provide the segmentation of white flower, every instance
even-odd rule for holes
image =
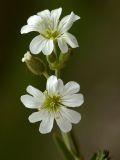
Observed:
[[[37,54],[41,52],[41,51],[46,55],[50,55],[52,52],[54,48],[54,41],[58,41],[58,45],[62,53],[67,53],[68,51],[68,45],[73,48],[74,48],[78,47],[78,43],[76,39],[72,34],[68,33],[68,31],[76,20],[80,19],[80,17],[71,12],[71,14],[66,16],[60,21],[59,20],[62,10],[62,8],[58,8],[58,9],[53,10],[50,12],[49,10],[45,10],[40,12],[35,15],[31,16],[27,21],[27,25],[23,26],[21,30],[21,34],[28,33],[32,31],[36,31],[39,32],[39,35],[37,36],[31,41],[30,46],[30,50],[33,54]]]
[[[39,130],[42,134],[48,133],[52,130],[54,121],[54,119],[56,120],[57,124],[62,131],[65,132],[69,132],[72,128],[72,124],[70,123],[74,123],[75,124],[79,122],[81,118],[81,115],[77,112],[67,108],[70,107],[77,107],[83,104],[84,101],[83,96],[83,95],[76,92],[79,92],[80,88],[79,84],[73,81],[68,82],[66,85],[64,85],[62,80],[57,78],[56,76],[50,76],[47,81],[46,90],[46,91],[42,93],[42,92],[35,88],[31,86],[28,86],[26,90],[31,95],[26,94],[26,95],[21,96],[21,100],[24,105],[28,108],[35,109],[39,110],[38,111],[33,113],[29,116],[29,121],[32,123],[36,122],[41,121],[40,125]]]

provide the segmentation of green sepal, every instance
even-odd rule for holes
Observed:
[[[56,61],[53,63],[49,61],[49,66],[51,70],[56,70],[56,69],[60,70],[64,68],[66,66],[67,62],[68,61],[70,57],[70,53],[64,53],[66,54],[61,53],[59,57],[59,61]]]
[[[61,69],[65,67],[70,57],[70,53],[69,52],[64,54],[62,52],[59,57],[59,61]]]
[[[51,70],[55,70],[58,69],[59,71],[60,67],[60,66],[58,62],[53,62],[55,63],[49,63],[49,66]]]
[[[49,64],[51,63],[55,63],[57,57],[56,56],[54,52],[52,53],[51,54],[47,56],[47,60]]]

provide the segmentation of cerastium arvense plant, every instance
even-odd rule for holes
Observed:
[[[38,34],[31,42],[29,47],[30,51],[27,52],[22,59],[22,62],[25,62],[28,68],[33,74],[41,76],[42,74],[47,79],[46,85],[46,89],[42,92],[33,86],[29,85],[26,90],[28,94],[21,96],[21,100],[25,107],[37,110],[31,114],[28,119],[32,123],[40,121],[39,133],[44,134],[51,132],[55,120],[61,131],[61,135],[54,134],[54,138],[55,142],[59,148],[62,152],[66,160],[82,160],[84,159],[79,150],[76,139],[72,130],[72,124],[77,124],[81,119],[81,115],[77,112],[70,108],[78,107],[82,105],[84,101],[84,97],[80,92],[79,94],[80,89],[80,85],[73,81],[71,81],[65,84],[63,82],[60,78],[60,74],[61,70],[65,67],[66,63],[70,58],[72,49],[79,46],[77,41],[75,37],[67,31],[70,29],[74,22],[81,18],[73,12],[63,18],[59,21],[62,11],[62,7],[51,11],[45,10],[40,12],[35,15],[31,16],[27,21],[27,25],[23,26],[21,30],[21,34],[28,33],[34,31],[38,32]],[[93,156],[91,160],[108,160],[109,156],[108,152],[102,151],[97,153]],[[45,55],[47,64],[41,59],[34,55],[41,53],[41,52]]]

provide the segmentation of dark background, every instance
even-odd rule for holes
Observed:
[[[59,7],[63,7],[63,17],[73,11],[82,17],[72,28],[70,32],[76,35],[81,48],[77,48],[67,67],[64,71],[62,75],[65,82],[72,80],[78,81],[81,85],[81,91],[85,96],[85,102],[83,106],[78,109],[82,115],[82,120],[78,125],[74,125],[74,129],[79,141],[80,147],[86,158],[86,160],[90,158],[94,151],[101,149],[109,149],[114,160],[119,160],[120,154],[120,0],[76,0],[72,1],[64,0],[27,0],[15,1],[11,0],[9,1],[1,0],[0,3],[0,71],[0,116],[0,160],[27,160],[25,159],[33,160],[61,160],[56,148],[53,143],[51,134],[45,135],[41,135],[38,130],[39,124],[30,124],[27,119],[32,112],[32,110],[26,109],[21,103],[19,99],[21,95],[25,93],[25,88],[30,84],[43,90],[45,86],[45,79],[32,75],[21,61],[24,54],[28,49],[28,45],[35,34],[31,33],[26,35],[20,35],[20,30],[23,25],[25,25],[28,17],[35,14],[39,11],[46,9],[54,9]],[[52,133],[60,130],[54,129]]]

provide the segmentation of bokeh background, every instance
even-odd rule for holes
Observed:
[[[27,160],[25,159],[33,160],[60,160],[62,159],[57,151],[56,147],[54,145],[51,134],[45,135],[41,135],[38,130],[39,123],[35,124],[30,124],[27,119],[32,112],[31,110],[25,108],[21,103],[19,99],[21,95],[25,93],[25,88],[30,84],[44,90],[45,86],[45,79],[32,75],[21,61],[21,59],[26,51],[28,50],[28,46],[31,40],[36,33],[32,33],[24,35],[20,35],[20,28],[25,24],[28,17],[44,9],[54,9],[60,7],[64,8],[62,16],[64,16],[72,11],[81,16],[81,20],[77,21],[70,31],[77,37],[81,48],[76,49],[75,52],[63,73],[62,76],[65,82],[72,80],[78,81],[81,85],[81,91],[85,96],[85,102],[83,106],[78,109],[82,115],[82,119],[80,123],[74,126],[74,130],[79,142],[81,150],[85,156],[87,160],[91,157],[94,152],[100,149],[109,149],[114,160],[119,160],[120,154],[120,0],[76,0],[72,1],[64,0],[29,0],[13,1],[1,0],[0,9],[0,68],[0,137],[0,160]],[[59,132],[59,129],[54,129],[53,132]]]

